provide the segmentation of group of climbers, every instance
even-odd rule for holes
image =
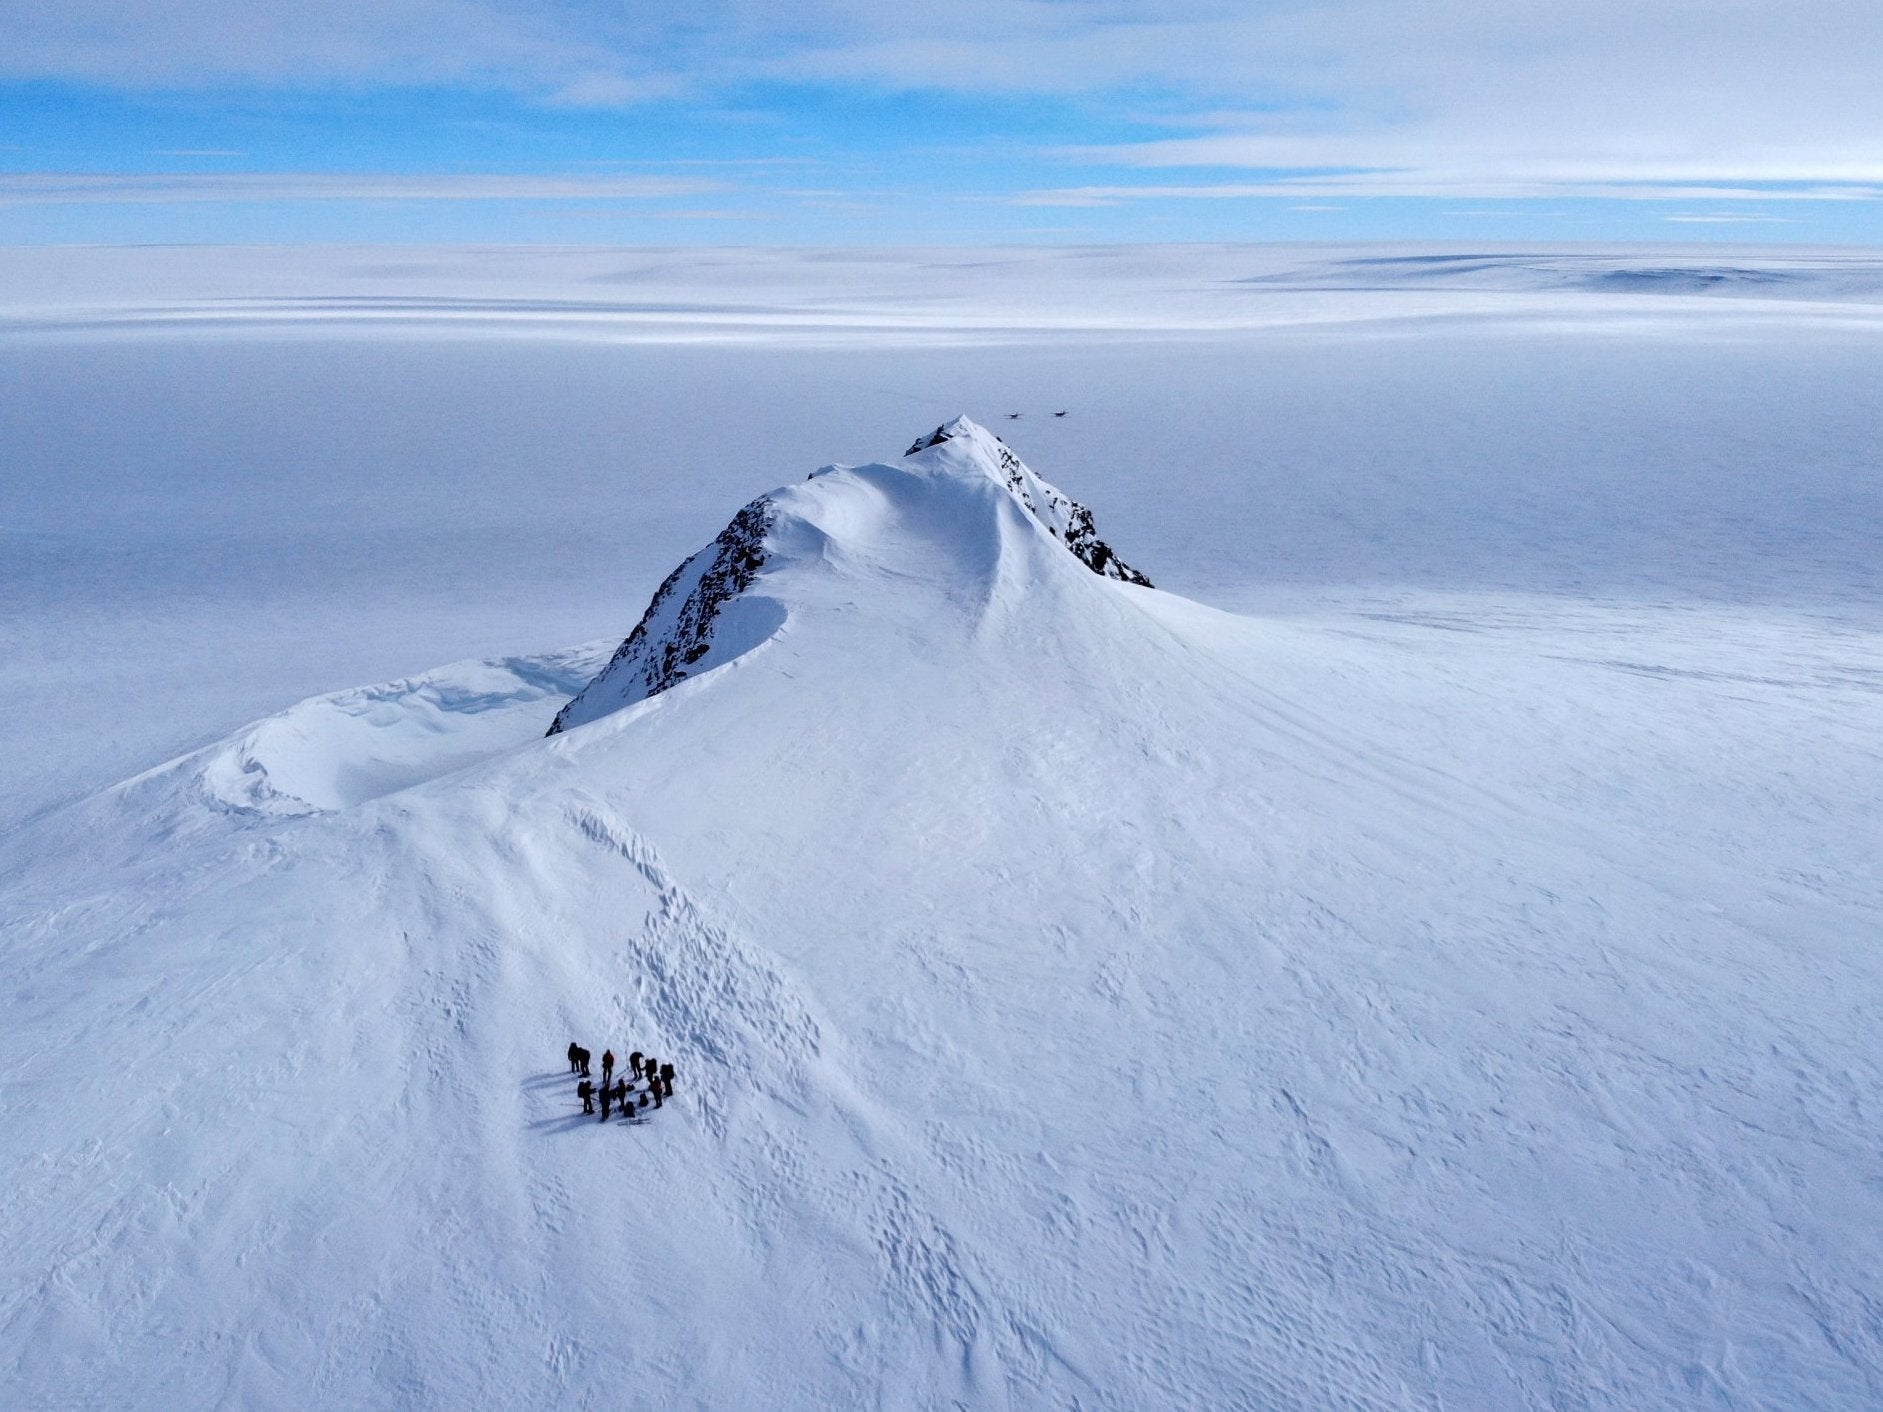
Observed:
[[[567,1049],[571,1072],[581,1076],[576,1091],[582,1103],[584,1114],[596,1114],[596,1099],[600,1102],[599,1120],[606,1121],[617,1107],[625,1120],[632,1121],[635,1108],[662,1107],[665,1099],[673,1096],[674,1065],[634,1051],[628,1057],[631,1079],[626,1074],[617,1080],[614,1075],[616,1061],[612,1049],[602,1055],[602,1079],[599,1088],[592,1083],[591,1052],[572,1041]],[[647,1083],[644,1091],[638,1087],[643,1079]]]

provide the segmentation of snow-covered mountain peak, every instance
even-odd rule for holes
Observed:
[[[961,415],[948,422],[937,426],[933,432],[917,438],[905,454],[905,459],[918,456],[923,452],[950,442],[958,443],[952,448],[955,452],[971,451],[979,454],[983,460],[996,459],[998,450],[1005,445],[998,437],[965,415]]]
[[[1099,577],[1149,587],[1150,579],[1123,561],[1098,534],[1091,512],[1037,475],[1001,439],[963,415],[916,441],[897,464],[832,465],[748,503],[713,541],[670,573],[606,668],[555,717],[551,736],[665,692],[679,682],[731,661],[770,641],[790,620],[845,605],[898,598],[915,613],[947,614],[953,604],[1025,601],[1042,578],[1060,578],[1061,549]]]
[[[1149,587],[1150,578],[1123,561],[1097,533],[1091,511],[1037,475],[1000,438],[965,416],[959,416],[913,443],[904,458],[945,472],[988,475],[1004,485],[1043,526],[1096,574]]]

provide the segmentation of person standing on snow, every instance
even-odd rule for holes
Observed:
[[[672,1097],[672,1086],[674,1074],[674,1067],[671,1061],[660,1065],[658,1075],[659,1081],[667,1097]]]
[[[572,1040],[568,1048],[568,1056],[571,1073],[579,1073],[581,1048]]]
[[[603,1080],[604,1086],[611,1082],[615,1059],[611,1048],[605,1051],[602,1058]]]
[[[610,1110],[612,1090],[605,1080],[599,1089],[600,1103],[600,1121],[607,1121],[610,1115]]]
[[[629,1099],[629,1087],[625,1077],[617,1081],[615,1088],[615,1100],[622,1113],[624,1119],[631,1119],[632,1115]]]
[[[593,1085],[585,1077],[577,1087],[577,1094],[583,1104],[583,1113],[592,1115],[595,1111],[593,1103]]]
[[[629,1059],[632,1076],[637,1079],[641,1077],[643,1069],[643,1054],[639,1051],[635,1051],[630,1054]]]

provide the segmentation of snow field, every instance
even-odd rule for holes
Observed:
[[[1414,611],[1245,619],[1090,574],[1002,486],[977,435],[899,463],[838,469],[788,485],[745,611],[688,680],[543,741],[554,691],[600,654],[462,667],[323,699],[30,826],[4,914],[20,982],[7,1015],[12,1175],[0,1214],[28,1280],[0,1311],[11,1376],[28,1405],[155,1399],[166,1405],[497,1405],[1418,1408],[1863,1406],[1877,1400],[1875,1064],[1879,639],[1846,625],[1727,608],[1647,611],[1506,596]],[[568,1038],[675,1058],[677,1102],[631,1127],[579,1118],[560,1056]],[[104,1036],[142,1079],[74,1095]]]

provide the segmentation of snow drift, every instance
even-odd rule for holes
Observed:
[[[1673,745],[1640,745],[1631,766],[1534,750],[1537,685],[1501,698],[1488,671],[1466,688],[1358,635],[1237,619],[1144,587],[1070,502],[963,420],[898,464],[830,469],[756,500],[664,586],[636,629],[540,737],[550,708],[599,658],[473,666],[316,702],[31,826],[2,904],[12,983],[0,1001],[7,1093],[0,1333],[10,1405],[1440,1409],[1860,1406],[1876,1401],[1883,1337],[1867,1287],[1883,1253],[1867,1042],[1877,963],[1850,921],[1875,914],[1867,884],[1767,865],[1661,807]],[[633,1126],[581,1118],[560,1057],[569,1039],[673,1059],[677,1102]],[[1817,800],[1843,785],[1797,770],[1790,786]]]

